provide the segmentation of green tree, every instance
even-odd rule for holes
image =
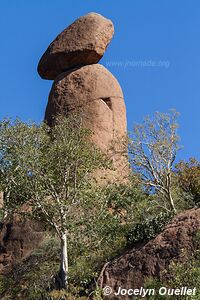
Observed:
[[[183,192],[184,196],[185,196],[186,200],[191,200],[194,204],[199,205],[200,205],[200,162],[194,158],[190,158],[188,162],[182,161],[179,162],[175,167],[175,173],[178,184]]]
[[[176,210],[173,197],[172,196],[172,169],[176,156],[177,152],[180,148],[178,143],[179,137],[177,134],[177,130],[178,126],[177,121],[178,114],[174,109],[169,113],[162,113],[156,112],[153,118],[147,116],[144,120],[142,124],[135,125],[133,132],[130,137],[129,146],[130,159],[133,171],[139,174],[142,181],[146,187],[152,191],[157,191],[161,193],[166,201],[169,208],[175,212]]]
[[[94,200],[98,201],[99,196],[94,174],[96,169],[106,168],[108,164],[107,160],[104,156],[90,141],[90,132],[82,127],[82,119],[78,116],[74,116],[70,118],[60,118],[51,130],[45,123],[40,125],[32,124],[28,125],[18,120],[13,123],[9,120],[5,120],[0,123],[0,189],[4,192],[5,200],[4,204],[7,214],[11,213],[25,203],[31,208],[31,212],[34,217],[56,233],[60,240],[60,250],[61,254],[60,265],[60,269],[57,278],[58,288],[68,288],[68,248],[67,244],[70,231],[74,231],[76,226],[78,236],[78,228],[84,228],[85,222],[89,222],[91,212],[97,216],[102,213],[101,210],[95,211]]]

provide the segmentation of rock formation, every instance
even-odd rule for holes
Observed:
[[[0,275],[8,271],[8,269],[17,263],[22,259],[30,254],[33,249],[37,248],[43,239],[44,235],[44,231],[38,223],[31,220],[21,220],[15,216],[14,216],[12,221],[8,221],[4,220],[4,223],[0,223]]]
[[[113,35],[114,29],[111,21],[96,13],[91,13],[78,19],[61,33],[57,37],[49,46],[40,60],[38,67],[38,71],[41,77],[47,79],[55,79],[49,97],[45,115],[45,119],[48,124],[52,126],[57,115],[63,114],[67,115],[80,109],[84,112],[83,117],[83,122],[84,126],[92,131],[92,139],[100,149],[106,153],[111,147],[111,143],[113,143],[113,157],[114,167],[118,170],[111,175],[118,181],[123,175],[127,174],[127,160],[123,155],[117,154],[122,147],[122,138],[126,133],[126,109],[121,88],[116,78],[104,67],[97,63],[103,55]]]
[[[115,291],[117,292],[119,287],[127,289],[141,288],[141,286],[144,286],[144,281],[146,277],[150,277],[157,278],[162,280],[165,274],[163,271],[168,268],[169,264],[173,261],[184,262],[184,259],[189,259],[195,248],[195,241],[194,236],[200,228],[200,209],[194,209],[186,211],[179,214],[165,227],[164,231],[157,236],[155,238],[144,244],[133,246],[131,250],[127,250],[124,254],[105,265],[98,280],[98,284],[101,288],[109,286]],[[108,297],[104,299],[119,299],[119,296],[115,297],[113,294]],[[122,297],[125,300],[131,299],[127,295]],[[185,254],[183,257],[183,250]]]

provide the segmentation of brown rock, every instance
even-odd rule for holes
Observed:
[[[100,64],[95,64],[86,66],[64,73],[57,77],[53,85],[50,93],[45,115],[45,119],[51,127],[53,123],[54,117],[61,113],[69,114],[70,112],[74,111],[83,106],[85,113],[85,125],[93,131],[94,135],[94,139],[96,143],[101,149],[105,150],[113,138],[124,135],[126,132],[126,110],[122,91],[118,82],[110,72]]]
[[[57,36],[55,40],[51,43],[42,57],[38,65],[38,72],[42,78],[47,79],[53,79],[61,73],[66,70],[73,67],[96,63],[100,60],[104,53],[109,43],[112,38],[114,32],[114,28],[112,22],[99,14],[95,13],[90,13],[84,16],[83,16],[78,19]]]
[[[15,216],[12,222],[8,222],[0,223],[0,275],[6,271],[11,267],[22,259],[29,255],[31,251],[38,247],[42,240],[44,236],[44,232],[39,224],[34,221],[28,220],[21,220]]]
[[[126,118],[126,109],[121,88],[117,80],[106,68],[99,64],[92,64],[66,72],[57,77],[53,85],[50,93],[45,115],[45,119],[50,126],[53,126],[54,119],[57,115],[62,114],[68,115],[72,112],[75,112],[81,108],[83,112],[83,118],[84,126],[92,131],[92,139],[99,148],[105,152],[107,152],[110,148],[112,143],[116,140],[113,153],[119,152],[119,149],[122,144],[122,138],[126,133],[127,129]],[[127,160],[123,155],[119,154],[112,157],[115,163],[115,167],[119,169],[117,173],[122,177],[122,170],[125,170],[123,175],[127,174]]]
[[[98,285],[102,288],[109,285],[113,290],[117,292],[119,287],[122,287],[126,289],[132,289],[144,286],[144,279],[147,277],[156,277],[162,280],[162,276],[164,276],[164,270],[167,269],[172,260],[181,262],[185,259],[187,259],[187,255],[183,256],[183,250],[189,255],[194,252],[195,247],[193,238],[195,234],[200,228],[200,209],[193,209],[181,213],[174,218],[171,223],[167,225],[164,231],[152,240],[143,245],[138,245],[127,251],[124,254],[105,265],[98,280]],[[112,294],[105,299],[120,299]],[[123,296],[123,299],[131,299],[127,296]]]

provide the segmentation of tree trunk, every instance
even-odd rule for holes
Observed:
[[[176,213],[176,210],[173,199],[170,192],[169,191],[169,195],[168,195],[170,207],[173,212]]]
[[[61,241],[61,255],[60,268],[58,276],[59,278],[59,288],[62,289],[67,289],[68,287],[68,261],[67,244],[67,234],[66,232],[62,234]]]

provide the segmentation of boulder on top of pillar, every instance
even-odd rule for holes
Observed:
[[[49,46],[41,58],[38,65],[38,71],[39,75],[43,78],[52,80],[56,78],[59,74],[69,69],[74,67],[97,63],[102,57],[108,45],[111,40],[114,33],[114,27],[112,21],[106,18],[99,14],[95,13],[90,13],[86,15],[81,17],[74,22],[58,35],[55,39]]]

